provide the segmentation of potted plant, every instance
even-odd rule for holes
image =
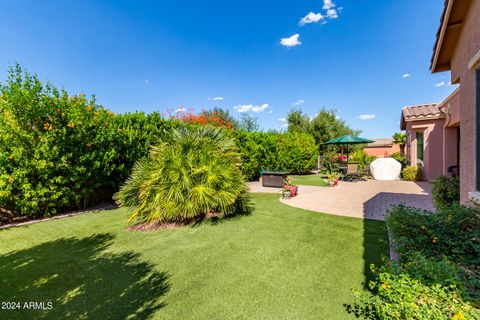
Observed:
[[[290,196],[287,198],[294,197],[295,197],[298,191],[298,187],[293,183],[293,179],[289,177],[285,180],[284,185],[282,191],[283,192],[290,192]],[[285,196],[284,197],[285,199]]]
[[[332,172],[327,175],[328,182],[330,187],[333,187],[338,185],[339,179],[341,175],[337,172]]]
[[[286,187],[282,188],[282,198],[285,199],[290,199],[291,197],[291,190],[288,188],[284,188]]]

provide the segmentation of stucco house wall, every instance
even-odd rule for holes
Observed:
[[[420,165],[417,162],[417,145],[416,132],[419,131],[424,133],[424,159],[422,169],[424,180],[433,180],[440,175],[442,175],[444,170],[443,155],[443,131],[444,119],[429,119],[431,120],[408,121],[406,125],[407,139],[407,158],[413,166]]]
[[[460,141],[460,170],[461,192],[461,201],[464,202],[468,201],[468,193],[476,190],[475,182],[476,172],[475,151],[476,140],[475,101],[475,68],[469,68],[469,63],[474,56],[480,49],[480,1],[472,1],[470,8],[464,20],[461,33],[451,59],[451,83],[460,83],[460,114],[461,118]]]
[[[376,147],[365,147],[364,150],[367,154],[372,155],[378,158],[386,157],[390,157],[393,153],[400,152],[400,148],[399,145],[395,145],[390,146]]]

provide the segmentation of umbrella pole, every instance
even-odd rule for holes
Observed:
[[[349,146],[347,143],[347,165],[348,167],[349,155]]]

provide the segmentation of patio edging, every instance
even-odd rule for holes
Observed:
[[[386,221],[385,220],[387,229],[389,244],[389,252],[390,260],[393,261],[398,260],[399,256],[395,248],[395,241],[394,236],[390,229],[388,221]]]

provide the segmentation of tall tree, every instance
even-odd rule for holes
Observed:
[[[308,115],[299,109],[293,109],[288,113],[287,118],[288,127],[288,131],[291,132],[310,133],[311,121]]]
[[[360,134],[360,130],[355,130],[349,127],[338,115],[336,110],[321,109],[314,117],[310,117],[305,113],[297,109],[292,111],[287,115],[288,129],[289,132],[306,132],[312,135],[315,139],[315,141],[320,151],[326,150],[328,146],[324,145],[325,142],[343,135],[352,135],[357,136]]]
[[[405,146],[407,142],[407,137],[405,133],[399,132],[397,133],[395,133],[392,138],[393,138],[393,142],[394,144],[398,144],[400,148],[400,153],[403,157],[405,154]]]
[[[260,131],[260,126],[258,118],[252,116],[246,113],[243,113],[240,119],[238,127],[239,128],[245,131],[250,132]]]

